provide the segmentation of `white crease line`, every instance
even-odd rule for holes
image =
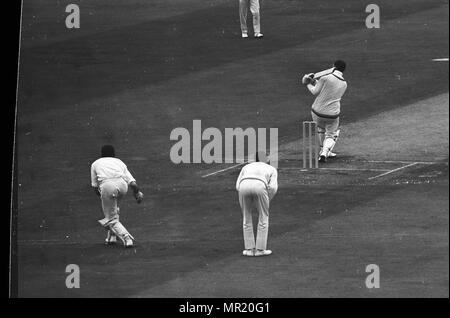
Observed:
[[[448,62],[449,60],[449,58],[435,58],[437,59],[432,59],[432,61],[439,62]]]
[[[403,169],[410,167],[414,165],[419,164],[419,162],[416,162],[397,168],[381,174],[370,178],[368,179],[370,180],[378,178],[392,173],[400,170]]]
[[[411,163],[424,164],[437,164],[442,162],[434,161],[392,161],[386,160],[388,161],[378,160],[366,160],[368,161],[363,161],[361,162],[378,163],[400,163],[407,164]]]
[[[415,162],[409,161],[393,161],[371,160],[366,160],[368,161],[363,161],[361,162],[374,163],[387,163],[410,164],[424,164],[428,165],[441,163],[442,162],[432,161]],[[359,171],[383,171],[391,173],[391,170],[385,169],[356,169],[358,168],[353,169],[349,168],[350,169],[340,168],[320,168],[318,169],[329,170],[340,170],[344,171],[347,170],[352,171],[350,170]],[[245,164],[249,162],[243,162],[245,163],[240,163],[227,168],[216,171],[202,176],[202,178],[204,178],[224,172],[235,168]],[[283,169],[300,169],[298,168],[278,168],[278,170]],[[360,162],[362,161],[355,160],[355,162]],[[403,166],[402,168],[399,169],[403,169]],[[396,171],[397,169],[393,170]]]
[[[446,163],[448,162],[440,161],[418,161],[390,160],[356,160],[342,159],[342,162],[346,162],[367,163],[388,163],[407,164],[411,163],[428,164],[439,164]],[[279,160],[279,162],[288,161],[302,161],[295,157],[293,158],[285,157],[284,160]]]
[[[19,240],[16,242],[20,245],[76,245],[95,245],[100,246],[102,245],[101,241],[95,243],[89,242],[74,241],[56,240]],[[168,240],[164,239],[142,240],[138,240],[135,242],[140,243],[156,243],[179,242],[185,242],[192,241],[192,240],[188,238],[186,239],[174,239]]]
[[[381,169],[361,168],[318,168],[304,169],[300,167],[281,167],[277,169],[280,170],[327,170],[346,171],[377,171],[384,172],[391,171],[388,169]]]
[[[391,170],[387,169],[379,169],[361,168],[318,168],[310,170],[325,170],[344,171],[368,171],[383,172],[387,172]],[[304,170],[303,168],[285,167],[280,167],[282,168],[278,168],[278,170]]]
[[[20,246],[20,244],[29,245],[38,245],[42,244],[53,245],[67,245],[82,244],[79,242],[68,241],[60,240],[18,240],[17,242]]]
[[[242,165],[246,164],[248,162],[242,162],[244,163],[240,163],[227,168],[216,171],[202,176],[202,178],[205,178],[210,176],[215,175],[219,173],[227,171],[233,169]]]

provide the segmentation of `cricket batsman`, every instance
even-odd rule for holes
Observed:
[[[95,192],[101,199],[103,212],[105,217],[98,221],[107,231],[106,244],[112,244],[116,243],[118,237],[122,242],[125,247],[132,247],[134,238],[122,224],[119,220],[119,206],[120,200],[127,194],[128,187],[132,188],[137,203],[141,203],[144,194],[140,191],[136,181],[128,170],[126,165],[119,159],[115,157],[115,148],[111,145],[104,145],[101,149],[101,158],[97,159],[91,166],[91,184]]]
[[[317,125],[320,144],[321,149],[319,157],[319,162],[326,162],[327,158],[333,158],[337,156],[332,151],[335,145],[340,132],[339,127],[340,101],[347,88],[347,83],[343,77],[343,73],[346,68],[346,63],[340,59],[334,62],[333,68],[314,74],[313,73],[304,75],[302,79],[302,84],[306,85],[308,89],[312,94],[317,96],[312,106],[311,111],[312,119]]]
[[[256,154],[256,161],[248,164],[243,167],[236,182],[236,189],[239,195],[239,201],[243,215],[243,228],[244,244],[245,248],[243,252],[243,256],[266,256],[272,254],[272,251],[267,249],[267,243],[269,223],[269,205],[276,193],[278,188],[277,175],[277,169],[267,163],[268,160],[265,152],[261,151]],[[256,243],[253,228],[252,213],[255,209],[259,215]]]

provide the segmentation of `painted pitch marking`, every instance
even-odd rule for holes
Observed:
[[[235,168],[245,164],[249,162],[244,162],[242,163],[241,163],[231,166],[227,168],[216,171],[202,176],[202,178],[204,178],[218,174],[222,172],[224,172]]]
[[[382,177],[395,172],[412,166],[419,164],[418,162],[414,162],[407,165],[394,169],[376,176],[369,178],[369,180],[372,180],[377,178]]]

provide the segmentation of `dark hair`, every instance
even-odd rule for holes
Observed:
[[[256,154],[255,161],[258,162],[262,162],[267,163],[267,156],[265,152],[263,151],[258,151]]]
[[[341,60],[338,60],[334,62],[334,66],[336,70],[343,72],[344,72],[346,68],[346,64],[345,62]]]
[[[103,145],[101,149],[101,156],[104,157],[115,157],[115,150],[113,146],[111,145]]]

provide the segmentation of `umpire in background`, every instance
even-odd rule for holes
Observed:
[[[248,9],[250,9],[252,16],[254,36],[256,38],[262,38],[263,34],[261,33],[260,18],[260,5],[259,0],[239,0],[239,9],[240,23],[242,35],[242,38],[248,38],[248,32],[247,21]]]

